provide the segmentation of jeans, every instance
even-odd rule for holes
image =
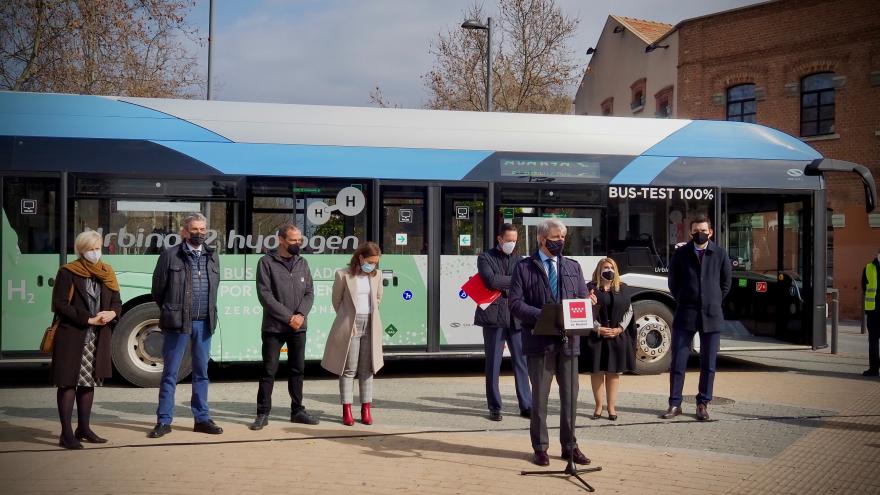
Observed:
[[[306,331],[285,331],[280,333],[268,332],[262,332],[262,343],[263,373],[259,382],[257,398],[257,414],[269,414],[272,407],[272,394],[276,375],[279,365],[281,348],[285,343],[287,346],[287,362],[289,370],[288,389],[291,400],[291,417],[304,409],[302,405],[304,368],[305,364],[304,356],[306,341]]]
[[[171,425],[173,418],[174,400],[180,365],[188,344],[191,344],[192,370],[192,385],[191,408],[195,422],[204,422],[210,420],[210,414],[208,404],[208,389],[209,385],[208,370],[208,365],[211,342],[211,334],[205,320],[193,320],[191,334],[168,332],[163,332],[163,356],[164,366],[161,379],[157,412],[158,423]]]

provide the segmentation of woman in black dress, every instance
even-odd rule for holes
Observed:
[[[101,385],[103,380],[111,376],[111,359],[110,350],[111,330],[118,320],[121,309],[118,281],[112,268],[101,260],[102,238],[96,231],[87,231],[78,235],[75,241],[75,249],[78,259],[61,267],[58,272],[53,291],[52,308],[59,321],[54,342],[52,361],[53,382],[57,387],[57,404],[62,430],[58,445],[67,449],[83,449],[80,439],[92,443],[107,442],[91,430],[89,422],[94,396],[94,388]],[[74,402],[77,407],[78,424],[75,432],[71,424]]]
[[[620,378],[620,374],[633,369],[635,361],[633,339],[627,329],[632,319],[633,313],[630,296],[625,284],[621,283],[617,264],[612,258],[604,258],[598,263],[593,275],[593,279],[588,285],[593,303],[593,316],[599,327],[584,338],[587,366],[587,372],[591,373],[591,382],[595,403],[594,413],[591,419],[600,419],[603,407],[603,394],[607,401],[608,418],[613,421],[617,420],[616,401]]]

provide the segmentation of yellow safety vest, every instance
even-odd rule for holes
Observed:
[[[874,311],[876,307],[876,299],[878,283],[877,269],[873,262],[867,264],[865,268],[865,273],[867,281],[865,292],[864,307],[865,311]]]

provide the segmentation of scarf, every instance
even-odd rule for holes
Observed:
[[[104,285],[114,292],[120,292],[120,287],[115,273],[110,265],[99,260],[97,263],[93,264],[78,258],[77,260],[63,265],[63,268],[78,276],[85,278],[90,278],[95,277]]]

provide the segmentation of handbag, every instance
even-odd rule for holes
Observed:
[[[55,335],[60,322],[59,318],[56,313],[52,323],[45,331],[40,344],[40,351],[45,354],[51,354],[53,350]],[[74,288],[72,284],[69,291],[67,304],[71,304]]]

